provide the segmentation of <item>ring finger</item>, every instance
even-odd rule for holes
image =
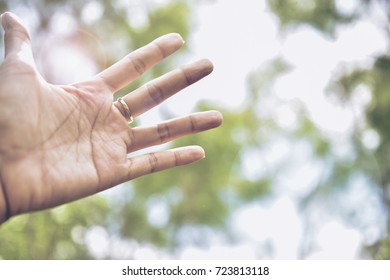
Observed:
[[[222,116],[220,112],[216,111],[209,111],[194,114],[164,122],[157,125],[130,129],[132,141],[128,147],[128,153],[152,146],[162,144],[170,141],[182,136],[196,133],[217,127],[222,123]]]

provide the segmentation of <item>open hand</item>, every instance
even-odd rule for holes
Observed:
[[[29,32],[14,14],[8,12],[3,14],[1,20],[5,33],[5,59],[0,68],[0,222],[21,213],[48,208],[75,200],[93,194],[134,178],[154,172],[194,162],[204,157],[203,148],[192,146],[152,153],[129,158],[128,153],[170,141],[181,136],[199,132],[219,126],[223,120],[221,114],[216,111],[197,113],[158,124],[154,126],[132,128],[127,124],[131,117],[135,118],[163,101],[177,92],[212,72],[213,66],[208,60],[203,60],[170,72],[123,97],[124,104],[118,101],[113,102],[113,94],[141,75],[148,69],[180,48],[184,42],[178,34],[168,34],[133,52],[118,62],[89,80],[65,86],[59,86],[48,83],[37,71],[32,53]]]

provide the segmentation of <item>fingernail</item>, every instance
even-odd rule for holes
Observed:
[[[204,159],[205,157],[205,152],[203,148],[199,146],[192,146],[193,152],[194,153],[198,156],[199,160]]]
[[[154,41],[159,44],[159,47],[164,57],[166,57],[170,55],[182,47],[184,41],[180,35],[176,33],[172,33],[161,36]]]
[[[169,35],[176,36],[178,40],[179,40],[183,43],[181,44],[185,44],[185,41],[179,33],[172,33]]]
[[[179,44],[183,45],[185,42],[181,35],[178,33],[171,33],[164,36],[164,37],[168,38],[171,42],[179,43]]]
[[[214,111],[216,110],[212,111],[211,111],[213,115],[212,116],[210,119],[211,122],[210,123],[212,128],[215,128],[220,126],[223,122],[223,115],[218,111]]]

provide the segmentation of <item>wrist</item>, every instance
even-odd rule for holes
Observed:
[[[0,225],[5,222],[7,221],[7,217],[5,203],[4,205],[2,199],[0,199]]]
[[[0,178],[0,224],[1,224],[8,220],[9,216],[8,210],[9,208],[7,204],[7,199],[6,199],[3,187],[5,187],[2,185],[1,176]]]

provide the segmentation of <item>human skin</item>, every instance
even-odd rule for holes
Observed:
[[[168,142],[176,138],[217,127],[222,123],[222,115],[216,111],[200,112],[147,127],[132,127],[128,125],[126,109],[117,101],[113,102],[113,94],[137,78],[154,65],[179,49],[184,43],[179,34],[168,34],[131,53],[115,64],[88,80],[68,85],[54,85],[47,82],[37,70],[32,53],[30,35],[20,19],[9,11],[1,15],[1,21],[4,31],[5,55],[4,61],[0,68],[0,223],[18,214],[49,208],[76,200],[91,195],[135,178],[155,172],[191,163],[204,158],[205,154],[203,149],[195,145],[151,153],[129,158],[128,154],[148,147]],[[213,66],[209,60],[202,60],[172,71],[146,84],[123,98],[135,118],[181,90],[212,72]]]

